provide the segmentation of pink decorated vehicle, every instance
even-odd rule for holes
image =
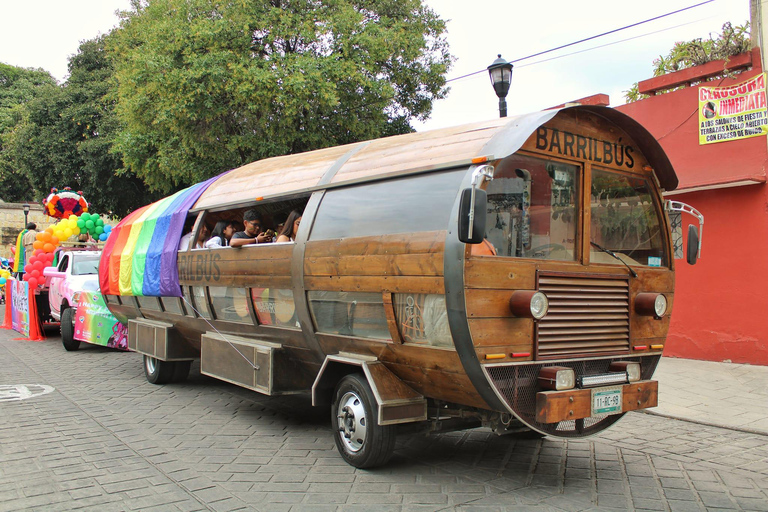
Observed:
[[[64,348],[69,351],[79,349],[80,340],[75,339],[75,326],[77,306],[82,292],[98,292],[99,288],[98,275],[98,268],[101,251],[75,250],[67,250],[60,253],[58,266],[45,268],[44,273],[48,287],[48,294],[50,309],[50,316],[61,323],[61,335]]]

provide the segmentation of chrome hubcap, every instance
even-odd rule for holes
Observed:
[[[365,410],[362,401],[358,395],[351,391],[344,394],[338,405],[337,414],[340,439],[341,439],[347,449],[352,452],[356,452],[363,448],[366,434],[366,421]]]
[[[157,363],[155,358],[149,357],[150,356],[145,356],[144,360],[147,373],[151,374],[155,373]]]

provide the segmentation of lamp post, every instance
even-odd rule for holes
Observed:
[[[25,230],[28,223],[28,214],[30,210],[30,205],[26,203],[23,206],[24,215],[25,219],[24,224],[24,228]]]
[[[510,87],[513,65],[504,59],[498,53],[498,58],[487,68],[489,73],[492,84],[499,99],[499,109],[500,117],[507,117],[507,110],[506,97]]]

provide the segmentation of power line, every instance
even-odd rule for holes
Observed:
[[[598,38],[631,28],[682,12],[716,1],[714,0],[705,0],[705,1],[674,11],[622,27],[566,44],[510,61],[510,63],[513,63],[525,60],[575,45]],[[446,80],[446,82],[451,82],[477,74],[487,72],[487,69],[482,69],[477,71],[470,73],[461,76]]]

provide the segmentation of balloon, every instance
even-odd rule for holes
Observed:
[[[95,226],[94,222],[91,220],[87,220],[85,223],[86,228],[89,230],[93,230]]]
[[[30,273],[29,271],[30,277],[30,279],[35,278],[35,279],[39,278],[40,274],[40,271],[36,269],[33,269]]]
[[[27,280],[29,283],[30,288],[36,288],[38,285],[38,279],[34,278],[35,277],[31,277],[28,279]]]
[[[40,234],[42,237],[42,241],[45,242],[50,242],[51,238],[51,233],[46,230],[46,231],[41,232]]]
[[[112,228],[112,226],[110,225],[105,225],[104,227],[104,231],[107,233],[111,232]]]
[[[0,286],[3,285],[5,285],[6,282],[6,278],[4,277],[0,277]]]
[[[90,220],[91,216],[92,215],[86,212],[87,213],[82,213],[80,217],[82,220],[86,221]]]
[[[77,215],[73,215],[75,214],[71,215],[68,218],[69,221],[75,221],[75,223],[78,219]]]
[[[94,229],[95,234],[98,235],[99,235],[105,232],[102,226],[96,226]]]
[[[11,248],[11,252],[15,257],[16,251],[16,249],[14,245],[12,245]]]
[[[46,243],[43,248],[43,251],[48,253],[52,253],[55,249],[56,248],[53,244],[49,243]]]
[[[42,249],[44,244],[43,242],[39,240],[35,240],[33,243],[33,248],[36,250],[40,250]]]
[[[58,245],[59,243],[59,238],[55,235],[51,237],[51,239],[50,243],[51,243],[54,245]]]
[[[35,236],[37,241],[44,241],[44,232],[37,232]]]
[[[95,223],[98,226],[104,226],[104,222],[102,218],[101,220],[100,218],[96,220]]]
[[[36,260],[32,265],[33,271],[40,271],[43,269],[44,265],[42,261]]]
[[[80,229],[84,228],[86,224],[85,220],[80,219],[80,220],[77,221],[77,227],[81,228]]]
[[[71,218],[68,222],[68,227],[73,230],[77,227],[78,227],[78,220],[76,217],[73,221]]]
[[[106,241],[108,237],[108,233],[105,232],[100,234],[98,239],[100,240],[98,241]]]

